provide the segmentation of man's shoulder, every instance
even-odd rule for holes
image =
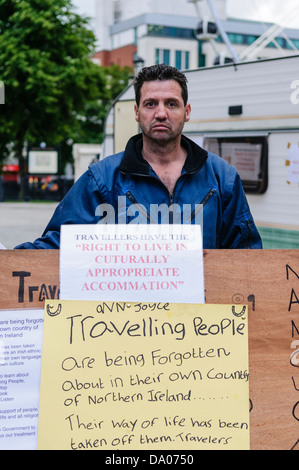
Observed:
[[[119,165],[123,157],[124,153],[123,151],[118,153],[107,156],[106,157],[91,165],[90,168],[104,168],[108,166],[115,166]]]
[[[118,169],[122,160],[124,152],[119,153],[108,156],[97,162],[92,164],[89,168],[92,173],[96,176],[98,176],[101,174],[105,174],[107,171],[110,172],[113,170]]]

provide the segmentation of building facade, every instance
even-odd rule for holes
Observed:
[[[192,0],[97,0],[96,23],[96,32],[98,39],[98,51],[93,58],[97,64],[105,66],[116,64],[123,66],[127,65],[136,69],[144,65],[147,66],[163,62],[183,70],[195,69],[204,66],[212,66],[217,58],[221,60],[230,55],[226,45],[219,33],[214,41],[205,41],[197,38],[195,33],[201,18],[212,19],[212,15],[207,2],[203,0],[198,1],[198,11]],[[238,55],[243,52],[271,26],[260,23],[226,18],[226,0],[214,0],[213,4],[235,51]],[[286,30],[275,37],[254,59],[277,57],[299,53],[299,30]]]

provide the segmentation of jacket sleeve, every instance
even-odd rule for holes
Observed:
[[[221,248],[228,249],[262,249],[262,241],[253,219],[241,181],[240,176],[236,173],[232,189],[226,199],[223,208],[223,221],[221,233]]]
[[[32,242],[26,242],[19,245],[14,249],[60,249],[60,229],[61,225],[70,224],[93,224],[97,223],[96,212],[96,208],[101,202],[98,186],[91,171],[89,170],[83,174],[70,190],[65,197],[57,207],[53,215],[41,237]]]

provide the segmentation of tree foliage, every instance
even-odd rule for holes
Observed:
[[[118,67],[103,68],[93,63],[90,59],[95,50],[96,39],[90,28],[88,19],[77,14],[70,0],[0,0],[0,80],[5,84],[5,105],[0,106],[0,162],[12,149],[19,157],[26,142],[35,146],[43,141],[52,146],[69,140],[85,142],[99,141],[106,112],[112,100],[122,87],[126,86],[130,73],[129,69],[122,71]],[[117,87],[111,87],[111,81],[116,77]]]
[[[98,99],[86,103],[84,116],[83,115],[77,119],[81,119],[81,124],[73,135],[73,139],[78,143],[93,143],[102,141],[104,123],[109,109],[112,103],[115,99],[124,89],[127,85],[132,75],[132,69],[128,67],[121,68],[117,65],[113,65],[108,67],[101,67],[105,80],[105,86],[99,90]]]

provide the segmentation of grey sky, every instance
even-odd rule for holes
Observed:
[[[229,17],[243,18],[268,22],[280,22],[284,14],[294,7],[298,7],[298,0],[283,0],[283,9],[281,8],[282,2],[281,0],[227,0],[227,13]],[[91,17],[95,16],[95,8],[96,0],[73,0],[73,4],[78,8],[79,13]],[[288,27],[299,28],[299,12],[297,9],[297,14],[294,14],[292,21],[288,25]]]

